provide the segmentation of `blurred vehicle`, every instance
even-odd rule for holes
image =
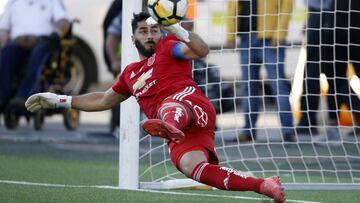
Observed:
[[[108,81],[113,80],[111,74],[107,72],[102,53],[102,46],[103,42],[102,33],[102,22],[108,8],[113,0],[90,0],[86,1],[78,0],[63,0],[65,6],[68,11],[71,20],[77,19],[79,23],[74,25],[73,34],[76,41],[73,47],[72,61],[75,67],[71,74],[71,78],[68,82],[65,87],[72,94],[79,94],[87,91],[91,84],[97,83],[99,81]],[[9,0],[2,0],[0,3],[0,19],[5,6]]]
[[[110,7],[112,0],[63,0],[71,19],[79,19],[80,23],[76,24],[73,31],[74,35],[78,40],[77,49],[80,54],[77,58],[78,71],[74,74],[74,78],[68,86],[72,89],[74,94],[85,92],[90,85],[97,82],[104,82],[113,81],[113,77],[107,70],[102,53],[103,38],[102,35],[102,23],[108,8]],[[219,1],[203,0],[197,0],[195,10],[190,20],[194,20],[195,30],[202,38],[204,38],[213,49],[220,49],[225,44],[226,36],[226,27],[224,17],[226,10],[226,0]],[[288,41],[296,44],[302,42],[302,27],[304,23],[306,12],[303,1],[296,1],[294,12],[295,16],[290,23],[289,34]],[[237,63],[237,58],[236,53],[221,52],[221,54],[211,53],[209,61],[221,67],[221,74],[226,77],[231,78],[235,75],[240,76],[236,68],[228,68]],[[287,64],[292,64],[291,61],[296,61],[298,54],[298,49],[289,49],[291,57],[288,57]],[[0,18],[6,3],[10,0],[0,0]],[[288,77],[293,76],[294,68],[288,68],[287,73]],[[230,60],[225,60],[223,59],[230,55]],[[194,0],[190,0],[191,4],[194,5]],[[235,59],[230,63],[228,62],[233,58]]]
[[[38,69],[41,69],[41,74],[38,81],[36,81],[36,88],[38,92],[51,92],[59,94],[71,94],[73,91],[70,86],[77,83],[72,82],[77,75],[78,75],[79,69],[83,67],[79,61],[80,59],[86,61],[86,58],[82,58],[82,50],[75,46],[79,39],[73,38],[72,31],[73,26],[77,21],[75,20],[70,23],[70,28],[63,38],[61,39],[58,47],[52,49],[51,53],[45,60],[44,64]],[[25,117],[28,123],[32,117],[35,130],[42,130],[44,124],[45,116],[51,116],[55,114],[62,114],[65,128],[68,130],[75,130],[79,124],[80,111],[70,108],[65,108],[53,110],[40,110],[33,113],[27,111],[22,100],[20,100],[12,95],[12,98],[2,113],[4,117],[4,123],[7,129],[12,130],[16,129],[19,123],[20,117]],[[23,71],[19,71],[15,76],[11,86],[13,88],[12,92],[15,92],[24,73]],[[20,63],[24,64],[28,61],[25,57]]]

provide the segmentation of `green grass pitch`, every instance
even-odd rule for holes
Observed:
[[[272,202],[260,195],[249,192],[234,192],[214,190],[210,191],[206,190],[177,190],[159,191],[152,192],[97,188],[92,186],[104,185],[116,187],[118,184],[118,151],[111,151],[93,150],[91,146],[68,148],[64,148],[60,143],[22,142],[18,142],[0,141],[0,197],[0,202],[113,202],[222,202]],[[323,202],[360,202],[360,197],[358,191],[301,191],[295,190],[293,191],[287,191],[287,196],[288,202],[300,202],[304,201]],[[41,183],[50,185],[26,185],[1,182],[5,180],[14,181],[21,181],[29,183]]]

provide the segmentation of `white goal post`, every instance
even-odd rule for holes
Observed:
[[[328,95],[324,89],[319,95],[319,107],[316,111],[318,123],[315,127],[319,130],[318,135],[314,135],[295,133],[298,142],[286,142],[282,134],[276,96],[269,93],[266,68],[261,67],[261,98],[258,121],[255,128],[250,129],[257,132],[256,142],[241,143],[237,137],[243,129],[245,115],[239,102],[245,99],[241,94],[239,86],[243,83],[240,68],[240,47],[230,49],[225,46],[228,33],[226,28],[227,12],[228,3],[237,0],[205,0],[196,2],[194,29],[210,45],[211,49],[209,56],[200,63],[194,64],[194,75],[199,74],[202,82],[197,81],[199,85],[206,93],[215,105],[225,101],[232,103],[232,109],[226,110],[221,104],[218,108],[217,125],[215,140],[216,150],[220,160],[220,164],[259,177],[267,177],[273,175],[280,175],[286,189],[297,190],[360,190],[360,136],[351,136],[347,133],[355,131],[354,117],[349,116],[349,112],[354,112],[350,104],[348,111],[339,111],[339,119],[351,120],[350,124],[339,120],[340,125],[329,125],[328,108],[326,102]],[[189,187],[200,189],[210,189],[205,186],[187,178],[174,167],[170,159],[167,144],[161,138],[154,138],[148,135],[141,135],[139,109],[134,98],[121,105],[120,143],[119,148],[119,187],[125,189],[168,189]],[[280,1],[293,1],[293,8],[290,22],[287,32],[286,55],[284,64],[285,68],[286,79],[289,85],[296,84],[291,99],[299,101],[302,91],[298,91],[308,78],[304,72],[306,64],[306,55],[315,53],[306,53],[307,42],[306,35],[309,30],[306,26],[308,13],[307,6],[308,0],[276,0]],[[138,56],[131,41],[131,29],[130,22],[133,12],[140,12],[142,0],[123,1],[123,20],[122,43],[122,57],[122,67],[136,60]],[[299,119],[299,115],[304,115],[298,102],[292,110],[295,126]],[[353,80],[349,80],[349,85],[360,90],[358,77],[352,76]],[[323,74],[321,84],[327,84],[327,80],[335,79]],[[230,87],[233,92],[229,95],[224,89]],[[212,95],[216,88],[218,94]],[[335,65],[335,60],[328,62]],[[220,74],[213,78],[214,73]],[[312,63],[320,63],[319,60]],[[350,2],[356,0],[346,0]]]
[[[119,187],[123,189],[137,189],[139,180],[138,178],[139,166],[139,136],[140,112],[139,107],[135,99],[132,97],[121,104],[120,124],[119,147]],[[134,47],[131,38],[132,34],[131,21],[134,12],[137,13],[141,11],[142,7],[142,0],[133,0],[129,1],[122,1],[122,38],[121,49],[126,51],[121,51],[121,67],[125,68],[129,64],[138,60],[139,58],[136,49],[129,47]]]

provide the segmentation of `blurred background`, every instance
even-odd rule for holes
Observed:
[[[75,0],[63,0],[64,4],[69,14],[71,20],[77,19],[80,23],[75,23],[73,29],[73,34],[77,41],[75,45],[76,49],[74,57],[76,62],[75,67],[76,73],[72,75],[74,77],[69,83],[69,89],[71,94],[77,94],[87,92],[94,90],[104,90],[108,88],[113,84],[114,80],[113,74],[109,72],[104,59],[103,52],[104,39],[103,34],[103,22],[107,12],[112,2],[111,0],[91,0],[87,1]],[[193,23],[194,31],[200,34],[211,47],[211,51],[205,63],[211,64],[220,71],[221,77],[228,81],[236,81],[242,76],[239,67],[239,51],[227,48],[226,43],[227,32],[226,23],[227,1],[191,0],[189,3],[189,8],[186,21]],[[290,48],[286,49],[285,73],[290,82],[294,75],[297,62],[298,62],[299,54],[304,35],[304,28],[306,17],[306,6],[304,1],[294,1],[294,8],[289,27],[289,32],[287,36],[287,42]],[[111,116],[111,112],[104,112],[98,115],[83,113],[80,117],[82,123],[90,122],[95,119],[99,122],[107,123]],[[236,121],[226,122],[220,118],[219,125],[228,125],[224,127],[234,127]],[[2,0],[0,3],[0,15],[1,15],[8,0]],[[58,115],[45,119],[50,122],[62,119]],[[265,69],[261,70],[262,77],[266,76]]]

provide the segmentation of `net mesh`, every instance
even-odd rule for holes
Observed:
[[[289,16],[289,23],[279,29],[286,32],[286,42],[276,42],[277,48],[272,48],[270,40],[256,39],[260,31],[259,28],[245,32],[237,30],[233,33],[229,32],[227,25],[228,20],[234,19],[237,24],[240,17],[247,16],[236,7],[236,17],[228,14],[229,4],[237,2],[230,0],[209,0],[197,2],[193,16],[194,30],[208,42],[212,49],[207,59],[193,61],[194,78],[213,103],[217,111],[216,148],[221,164],[243,172],[248,172],[260,177],[265,177],[276,174],[281,176],[284,183],[325,184],[343,184],[358,185],[360,181],[360,148],[356,118],[358,97],[356,93],[360,90],[359,81],[356,76],[360,68],[355,53],[359,45],[354,35],[360,31],[354,20],[360,13],[360,8],[355,1],[336,1],[331,7],[331,1],[322,0],[320,6],[310,1],[293,1],[289,0],[257,1],[257,6],[269,8],[272,4],[276,12],[262,13],[258,10],[254,10],[251,1],[246,1],[250,14],[257,17],[257,24],[267,25],[266,17],[272,17],[276,23],[281,24],[284,17]],[[162,140],[145,135],[140,139],[140,182],[158,182],[185,177],[175,169],[170,159],[166,143]],[[257,122],[246,123],[246,117],[251,118],[244,110],[244,103],[248,103],[250,115],[258,115]],[[236,35],[236,47],[230,49],[226,44],[228,35]],[[244,142],[241,136],[247,134],[255,141]],[[247,36],[249,40],[257,40],[258,44],[243,44]],[[258,92],[253,94],[250,92],[253,84],[258,85]],[[258,68],[258,77],[252,77],[250,71]],[[286,5],[292,5],[292,9],[286,11]],[[254,19],[249,17],[249,23],[250,28]],[[269,56],[267,51],[273,51],[274,55]],[[265,26],[265,31],[274,32]],[[292,105],[287,111],[286,105]],[[244,73],[248,73],[248,77],[244,77]],[[280,37],[280,31],[275,36]]]

